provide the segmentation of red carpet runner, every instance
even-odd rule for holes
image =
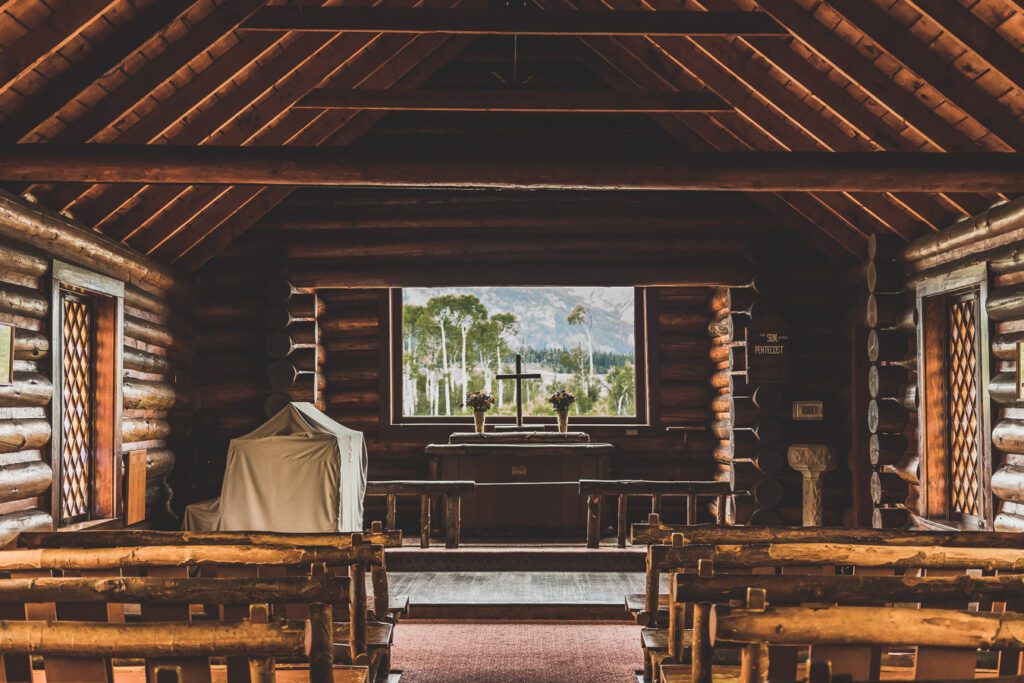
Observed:
[[[392,655],[394,669],[403,671],[402,683],[564,683],[568,681],[595,683],[625,683],[636,680],[634,672],[641,668],[640,628],[633,624],[603,624],[568,622],[463,623],[455,622],[422,622],[404,621],[395,629],[395,644]]]

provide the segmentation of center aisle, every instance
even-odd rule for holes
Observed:
[[[564,683],[571,681],[594,683],[635,683],[637,670],[642,668],[642,652],[639,641],[640,629],[633,623],[555,622],[550,621],[500,622],[407,621],[396,630],[392,667],[402,671],[401,683]]]

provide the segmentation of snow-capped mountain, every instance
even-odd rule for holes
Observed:
[[[461,295],[470,294],[476,295],[491,313],[510,312],[521,322],[521,335],[524,346],[537,349],[571,347],[586,343],[582,329],[567,324],[567,316],[576,305],[585,303],[592,315],[592,334],[595,351],[604,351],[632,355],[635,350],[634,288],[624,287],[604,288],[598,287],[480,287],[476,288],[408,288],[403,290],[404,304],[423,305],[432,297],[447,294]]]

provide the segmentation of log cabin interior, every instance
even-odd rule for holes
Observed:
[[[1016,0],[520,0],[466,3],[314,0],[0,0],[0,561],[0,670],[5,681],[640,681],[1023,680],[1024,661],[1024,1]]]

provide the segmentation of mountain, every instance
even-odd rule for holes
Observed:
[[[635,353],[635,293],[633,288],[623,287],[607,288],[593,287],[479,287],[475,288],[407,288],[403,290],[404,304],[423,305],[432,297],[448,294],[477,296],[491,313],[510,312],[520,321],[522,344],[537,349],[571,347],[581,344],[586,345],[585,335],[581,329],[568,324],[567,317],[575,306],[582,303],[588,307],[592,317],[592,333],[595,350],[631,355]]]

